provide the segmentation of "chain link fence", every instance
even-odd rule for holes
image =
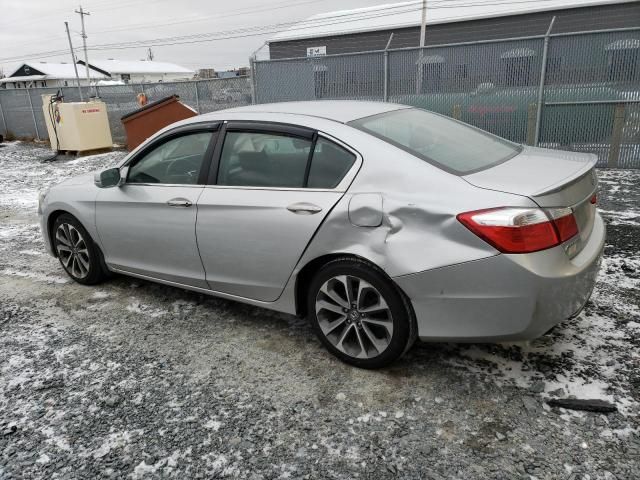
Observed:
[[[447,115],[520,143],[597,154],[599,166],[640,168],[640,27],[606,31],[543,35],[532,37],[338,55],[252,62],[252,77],[168,83],[91,87],[91,95],[97,94],[107,105],[113,138],[117,143],[125,140],[120,117],[138,108],[135,96],[143,91],[151,101],[175,94],[198,112],[203,113],[251,103],[252,90],[257,103],[320,99],[351,99],[389,101],[424,108]],[[38,88],[26,90],[0,90],[0,131],[19,137],[47,138],[41,96],[57,92],[55,88]],[[80,100],[76,87],[62,88],[67,102]],[[88,89],[84,87],[83,97],[88,98]]]
[[[598,165],[627,168],[640,168],[640,28],[604,31],[546,35],[522,38],[339,55],[253,62],[257,103],[317,99],[354,99],[387,101],[421,107],[453,117],[519,143],[598,154]]]
[[[251,103],[251,83],[249,77],[234,77],[226,79],[218,79],[184,82],[116,85],[92,87],[82,87],[82,94],[85,99],[91,96],[97,96],[106,103],[111,131],[114,142],[125,143],[126,139],[124,130],[120,120],[122,116],[139,108],[136,97],[140,93],[145,93],[150,102],[172,95],[179,95],[181,101],[201,114]],[[0,90],[0,133],[21,138],[48,139],[41,96],[54,94],[60,89],[67,102],[80,101],[80,95],[76,86],[69,87],[16,89]]]

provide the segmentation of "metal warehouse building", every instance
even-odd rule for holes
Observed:
[[[468,1],[428,1],[426,45],[434,45],[540,35],[546,32],[553,16],[557,16],[552,31],[556,33],[631,27],[640,27],[640,0],[573,0],[503,1],[472,0]],[[276,59],[382,50],[386,47],[394,49],[419,46],[421,11],[421,1],[412,1],[315,15],[275,35],[269,43],[270,59]]]

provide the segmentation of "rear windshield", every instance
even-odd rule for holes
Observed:
[[[440,115],[413,108],[408,108],[362,118],[349,122],[350,125],[365,131],[447,171],[461,175],[473,173],[505,161],[521,151],[519,146],[499,137]]]

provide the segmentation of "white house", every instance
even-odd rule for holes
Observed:
[[[54,87],[76,86],[77,82],[73,64],[69,63],[57,63],[35,62],[33,63],[26,63],[22,65],[6,78],[0,79],[0,88],[5,88],[12,89],[17,88]],[[90,78],[92,84],[108,78],[105,74],[94,69],[90,68]],[[77,65],[81,85],[86,86],[87,84],[86,69],[81,65]]]
[[[109,59],[107,60],[91,60],[89,64],[91,68],[107,76],[113,81],[121,81],[125,83],[149,83],[191,80],[196,75],[194,71],[181,66],[169,63],[145,60],[137,61],[126,61]],[[81,59],[78,63],[84,67],[84,63]]]

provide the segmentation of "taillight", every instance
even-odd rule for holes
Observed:
[[[530,253],[554,247],[564,242],[578,233],[576,221],[570,208],[557,208],[551,209],[504,207],[502,208],[488,209],[468,212],[457,215],[458,220],[471,231],[503,253]]]
[[[557,230],[559,238],[559,243],[563,243],[578,234],[578,227],[571,208],[566,207],[564,208],[556,208],[546,209],[547,214],[552,220]]]
[[[597,194],[594,193],[591,197],[590,199],[590,203],[594,205],[597,204]]]

